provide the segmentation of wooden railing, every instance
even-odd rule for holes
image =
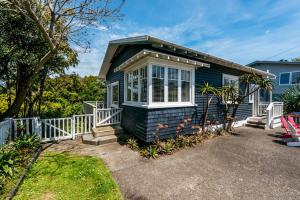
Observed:
[[[104,102],[100,101],[84,101],[83,104],[83,108],[84,114],[93,114],[95,109],[100,109],[104,108]]]
[[[258,107],[258,116],[264,116],[268,113],[266,113],[267,108],[269,105],[269,103],[260,103]]]
[[[266,110],[266,114],[267,120],[266,127],[267,129],[272,128],[276,128],[274,127],[280,126],[280,119],[279,119],[283,114],[283,102],[273,102],[269,104]]]
[[[122,109],[120,108],[106,108],[104,109],[97,109],[96,112],[96,124],[97,126],[101,126],[117,124],[121,123],[121,115]]]

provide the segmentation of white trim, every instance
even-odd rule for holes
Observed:
[[[114,82],[110,84],[109,83],[110,91],[110,107],[119,108],[120,98],[120,92],[119,81],[115,81],[117,82]],[[114,86],[118,86],[118,104],[114,104],[113,97],[113,88]]]
[[[279,72],[279,77],[278,84],[281,86],[287,86],[292,84],[290,84],[291,82],[291,72],[281,72],[280,74]],[[289,81],[288,82],[290,83],[286,84],[281,84],[281,80],[280,82],[281,76],[283,74],[289,74]]]
[[[190,106],[194,106],[195,99],[195,67],[188,65],[175,63],[171,61],[165,61],[163,62],[159,59],[148,58],[139,61],[133,65],[125,69],[124,77],[127,78],[127,74],[139,69],[139,77],[140,75],[140,69],[147,66],[147,80],[148,88],[147,102],[140,102],[140,80],[139,83],[139,102],[127,101],[127,82],[125,79],[124,86],[124,105],[136,106],[140,107],[150,108],[177,107]],[[153,65],[164,67],[164,102],[153,102],[152,99],[153,88],[152,87],[152,69]],[[168,102],[168,68],[173,68],[178,70],[178,102]],[[185,70],[190,72],[190,86],[189,90],[190,100],[187,102],[181,102],[181,70]]]

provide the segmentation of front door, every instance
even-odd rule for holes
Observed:
[[[118,81],[113,83],[112,83],[107,86],[107,97],[108,107],[113,107],[118,108],[119,106],[119,83]]]

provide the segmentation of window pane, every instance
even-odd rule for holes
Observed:
[[[126,78],[127,80],[127,84],[126,82],[127,86],[127,101],[131,101],[131,91],[132,91],[131,87],[132,77],[132,73],[128,73]]]
[[[114,105],[118,105],[119,103],[118,104],[119,100],[119,86],[118,85],[114,85],[112,88],[112,102]]]
[[[190,71],[182,70],[181,73],[181,101],[184,102],[190,101]]]
[[[164,102],[164,67],[157,66],[153,66],[152,69],[152,101],[155,102]]]
[[[145,67],[140,69],[140,88],[141,102],[147,102],[147,66]]]
[[[171,102],[177,102],[178,100],[178,69],[168,68],[168,101]]]
[[[132,101],[138,101],[138,70],[134,70],[136,71],[133,71],[132,81],[133,81],[132,89],[133,97]]]
[[[290,74],[291,73],[282,73],[280,76],[280,84],[289,84]]]
[[[292,72],[292,84],[299,84],[300,82],[300,72]]]

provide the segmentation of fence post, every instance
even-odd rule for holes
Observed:
[[[36,134],[39,138],[43,138],[41,137],[42,135],[41,130],[42,132],[41,128],[41,124],[40,119],[39,117],[35,117],[34,120],[34,127],[35,125],[34,129],[35,128],[34,132],[35,130],[35,136]]]
[[[97,120],[96,121],[97,115],[97,107],[94,107],[93,110],[93,128],[96,128],[96,124]]]
[[[9,122],[9,140],[12,140],[14,138],[13,135],[13,118],[6,118],[3,120],[8,120]]]
[[[71,135],[73,140],[75,140],[76,137],[75,132],[75,115],[73,115],[71,121]]]

